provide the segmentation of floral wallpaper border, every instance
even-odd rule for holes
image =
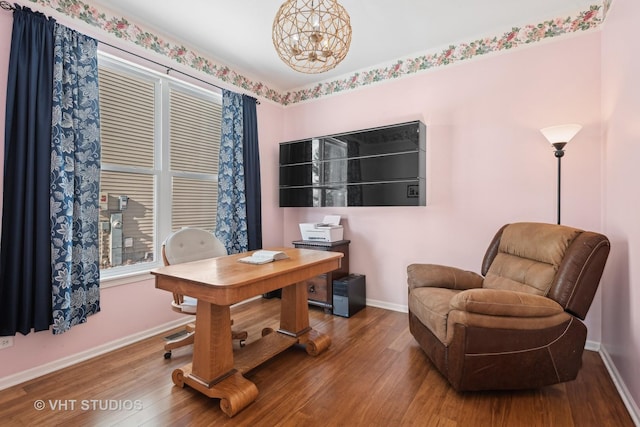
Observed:
[[[601,24],[604,20],[605,5],[592,5],[588,10],[580,12],[576,17],[557,18],[537,24],[514,28],[500,36],[479,39],[471,42],[452,45],[442,51],[435,53],[425,54],[414,58],[400,59],[386,67],[368,70],[364,72],[357,72],[348,77],[319,84],[313,87],[287,93],[284,97],[282,104],[286,105],[321,97],[387,80],[395,79],[422,71],[454,63],[490,53],[507,50],[566,34],[593,29]]]
[[[253,81],[225,65],[218,64],[183,46],[166,40],[121,17],[111,16],[80,0],[27,0],[48,8],[101,29],[109,34],[160,54],[176,62],[212,76],[219,80],[285,106],[351,90],[380,82],[399,78],[487,54],[511,49],[567,34],[594,29],[603,23],[612,0],[603,0],[601,4],[591,5],[588,10],[582,11],[575,16],[553,19],[522,27],[515,27],[502,35],[484,38],[451,46],[441,51],[399,60],[384,67],[354,73],[346,77],[321,83],[302,89],[281,93],[262,82]]]

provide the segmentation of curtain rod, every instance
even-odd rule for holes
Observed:
[[[194,76],[187,73],[165,65],[161,63],[138,54],[132,52],[125,49],[103,41],[96,39],[99,43],[105,45],[141,59],[152,63],[166,69],[166,74],[169,75],[169,72],[173,71],[200,82],[214,87],[221,90],[224,90],[224,88],[215,84]],[[7,10],[14,11],[16,8],[7,1],[2,0],[0,3],[0,8]],[[260,105],[260,101],[256,99],[256,104]]]

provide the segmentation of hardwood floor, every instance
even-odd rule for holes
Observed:
[[[47,425],[126,426],[141,425],[156,426],[243,425],[262,426],[511,426],[633,426],[632,422],[597,352],[585,351],[581,373],[575,381],[532,391],[508,392],[456,393],[432,366],[409,332],[406,314],[369,307],[348,319],[330,315],[310,307],[312,327],[333,337],[330,349],[317,357],[308,356],[302,348],[292,348],[248,373],[246,377],[258,385],[258,399],[233,418],[228,418],[220,409],[218,400],[210,399],[191,389],[174,387],[170,372],[190,361],[191,347],[174,350],[172,360],[163,360],[163,334],[0,392],[0,425],[22,426]],[[234,329],[248,329],[250,342],[258,338],[263,327],[278,327],[280,299],[261,299],[233,308]],[[39,400],[45,405],[43,410],[35,410]]]

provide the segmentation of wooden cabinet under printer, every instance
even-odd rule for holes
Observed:
[[[349,248],[350,240],[341,240],[332,242],[310,241],[301,240],[292,242],[295,248],[337,252],[341,252],[345,255],[341,260],[341,264],[340,268],[324,274],[316,276],[310,279],[306,280],[306,284],[309,304],[325,308],[325,312],[331,313],[333,309],[333,280],[341,278],[349,274]]]

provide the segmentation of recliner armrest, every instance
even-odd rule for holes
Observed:
[[[459,290],[464,290],[482,287],[484,278],[479,274],[453,267],[431,264],[412,264],[407,267],[408,281],[409,289],[424,287],[432,287],[445,288]]]
[[[564,312],[563,307],[555,301],[547,297],[526,293],[507,290],[487,289],[471,289],[459,293],[452,298],[450,302],[450,307],[455,310],[459,310],[472,313],[494,316],[519,317],[547,317],[556,315]]]

